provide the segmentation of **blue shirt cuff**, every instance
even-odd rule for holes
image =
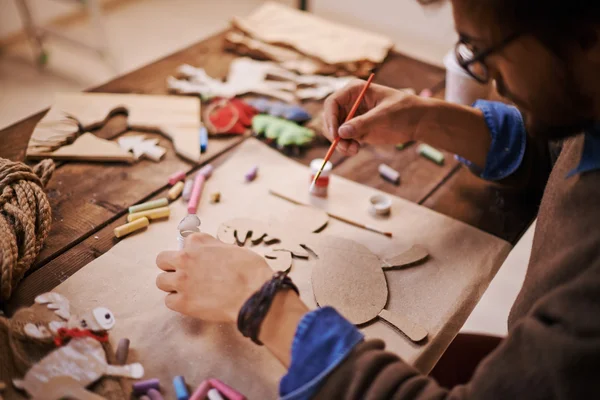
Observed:
[[[303,317],[298,326],[292,345],[291,363],[287,374],[282,379],[279,386],[280,397],[284,400],[299,400],[309,399],[315,394],[319,387],[331,372],[347,357],[356,345],[365,338],[355,326],[345,319],[334,309],[330,307],[325,307],[310,312]]]
[[[467,160],[460,158],[457,159],[462,162],[474,172],[478,174],[481,178],[492,181],[504,179],[514,173],[520,166],[523,160],[525,154],[527,139],[527,134],[522,116],[516,107],[511,106],[501,103],[482,100],[478,100],[472,106],[482,111],[492,139],[491,145],[486,160],[486,165],[482,168],[471,163]]]

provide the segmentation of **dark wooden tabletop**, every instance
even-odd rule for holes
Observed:
[[[116,242],[112,233],[113,228],[123,223],[129,206],[160,195],[165,191],[167,178],[173,171],[185,169],[191,172],[201,167],[182,160],[175,155],[169,141],[163,138],[160,144],[170,149],[161,163],[142,161],[133,165],[69,162],[59,164],[47,189],[53,212],[52,230],[40,255],[6,308],[9,312],[22,305],[30,304],[36,295],[50,290],[95,258],[109,250]],[[446,162],[442,167],[417,155],[414,145],[398,151],[394,146],[365,146],[356,157],[345,158],[337,153],[333,160],[337,174],[409,200],[465,222],[513,243],[517,240],[534,218],[535,207],[522,207],[520,195],[494,186],[475,177],[446,152]],[[92,90],[96,92],[158,94],[167,94],[166,79],[180,65],[185,63],[204,68],[210,76],[224,78],[235,55],[223,51],[223,32]],[[378,71],[375,82],[397,88],[414,88],[417,92],[425,88],[441,87],[444,77],[444,70],[407,57],[393,51]],[[23,161],[27,143],[35,125],[45,113],[41,112],[0,131],[0,157]],[[306,165],[314,158],[324,156],[329,143],[321,138],[308,150],[287,155]],[[126,116],[116,116],[95,134],[105,138],[113,138],[126,131]],[[376,168],[383,162],[398,170],[402,176],[400,186],[381,180]],[[221,151],[207,161],[217,165],[229,156],[228,151],[244,138],[233,138],[219,144]],[[313,115],[318,115],[323,102],[311,101],[304,104]]]

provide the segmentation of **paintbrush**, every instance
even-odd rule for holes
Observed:
[[[329,216],[333,218],[354,226],[363,229],[371,231],[375,233],[381,234],[387,237],[392,237],[392,232],[387,232],[383,231],[371,226],[354,221],[348,219],[331,213],[326,211]],[[275,191],[271,189],[269,193],[275,196],[295,204],[303,206],[309,206],[284,195]]]
[[[309,191],[310,193],[314,188],[315,184],[332,155],[340,140],[338,135],[333,141],[324,158],[321,166],[315,175],[311,184]],[[371,83],[374,77],[374,73],[371,73],[365,85],[356,100],[353,106],[347,116],[344,123],[348,122],[349,120],[353,118],[361,102],[365,95],[366,91]]]

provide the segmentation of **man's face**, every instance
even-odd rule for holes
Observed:
[[[593,102],[581,87],[579,76],[582,71],[578,57],[582,54],[574,50],[560,57],[546,47],[532,35],[524,34],[497,52],[490,55],[484,59],[491,77],[495,82],[498,93],[514,103],[525,114],[530,134],[547,139],[557,139],[566,137],[579,132],[593,121]],[[484,50],[500,42],[511,33],[501,29],[495,21],[485,15],[485,10],[479,11],[476,6],[478,0],[453,0],[453,6],[456,29],[459,34],[466,36],[477,51]]]

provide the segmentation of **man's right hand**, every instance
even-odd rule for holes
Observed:
[[[334,93],[326,99],[324,106],[324,134],[329,140],[333,140],[339,135],[342,139],[339,143],[337,149],[346,155],[353,155],[357,153],[360,147],[360,143],[381,144],[396,144],[414,140],[414,134],[420,119],[423,114],[421,106],[425,100],[407,91],[398,90],[375,84],[370,85],[353,119],[346,123],[344,122],[366,82],[361,80],[356,80]]]

